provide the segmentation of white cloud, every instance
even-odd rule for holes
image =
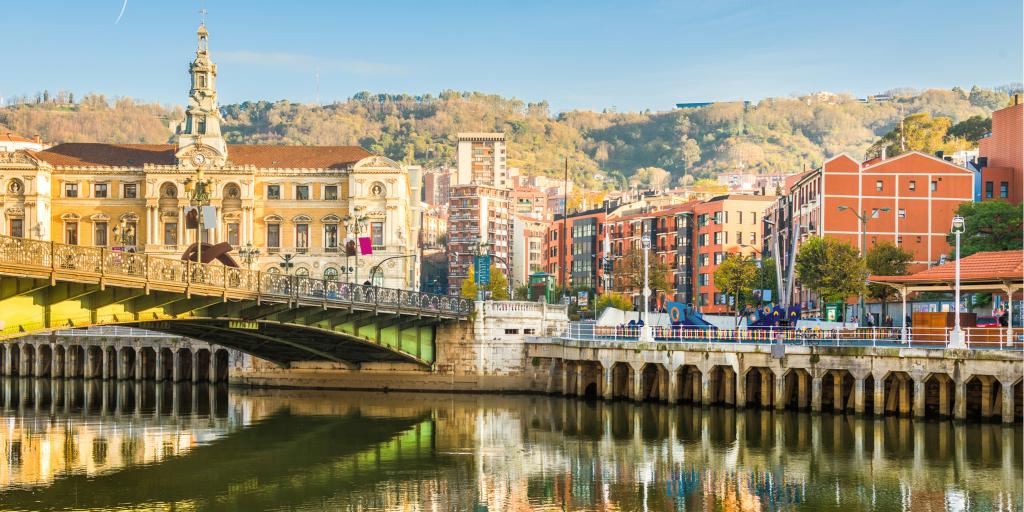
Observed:
[[[265,53],[246,51],[225,51],[212,54],[214,61],[269,67],[308,70],[334,71],[363,76],[388,75],[397,75],[404,74],[405,70],[400,67],[382,63],[358,60],[321,58],[309,55],[280,52],[271,52]]]

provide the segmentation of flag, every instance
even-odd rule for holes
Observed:
[[[372,255],[373,251],[372,248],[371,237],[359,237],[360,255]]]
[[[685,319],[685,313],[686,305],[682,303],[673,301],[667,301],[666,303],[671,323],[675,324],[682,323]]]

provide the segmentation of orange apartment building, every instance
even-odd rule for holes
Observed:
[[[1018,204],[1024,203],[1024,106],[1019,95],[1014,95],[1012,105],[993,113],[991,134],[979,142],[979,165],[981,169],[981,200],[1000,200]]]

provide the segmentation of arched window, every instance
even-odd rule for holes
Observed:
[[[330,281],[338,281],[339,272],[337,268],[333,267],[326,267],[323,272],[323,279]]]
[[[308,277],[310,273],[308,269],[309,268],[301,267],[297,269],[296,268],[295,274],[296,276],[303,277]]]

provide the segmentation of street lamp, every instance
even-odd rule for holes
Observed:
[[[204,177],[204,172],[201,166],[197,169],[195,178],[189,177],[184,182],[187,196],[191,205],[197,207],[196,249],[196,262],[201,263],[202,234],[204,229],[203,214],[203,206],[210,205],[210,190],[213,181]]]
[[[644,302],[643,315],[644,324],[640,331],[639,341],[654,342],[649,315],[649,299],[651,294],[651,290],[649,286],[649,268],[648,257],[651,246],[651,239],[649,234],[644,234],[641,239],[644,253],[644,278],[643,301]]]
[[[293,259],[296,255],[288,253],[289,254],[279,254],[279,256],[282,260],[279,265],[284,271],[286,275],[290,275],[290,269],[294,267]]]
[[[863,211],[859,214],[851,208],[844,205],[837,206],[838,211],[848,211],[857,217],[860,222],[861,230],[860,257],[865,259],[866,253],[866,241],[867,223],[869,218],[877,218],[880,213],[890,212],[890,208],[886,207],[872,209],[870,217],[868,216],[866,211]],[[866,312],[863,291],[859,296],[860,325],[864,325],[866,321]]]
[[[260,255],[260,249],[256,247],[249,241],[247,244],[239,249],[239,255],[246,264],[250,271],[254,261],[257,261]]]
[[[961,298],[960,287],[960,241],[961,235],[965,230],[965,222],[963,217],[956,214],[952,220],[951,232],[955,235],[955,307],[954,328],[950,335],[949,348],[967,348],[961,327],[960,314],[960,302]]]
[[[384,263],[390,260],[396,259],[409,258],[413,258],[417,257],[417,254],[412,254],[408,255],[401,255],[388,257],[382,260],[377,264],[371,267],[369,280],[375,287],[376,285],[374,280],[376,273],[383,270],[382,267]]]
[[[122,251],[130,252],[134,252],[135,238],[135,229],[126,219],[122,218],[119,224],[112,228],[114,242],[120,247]]]

